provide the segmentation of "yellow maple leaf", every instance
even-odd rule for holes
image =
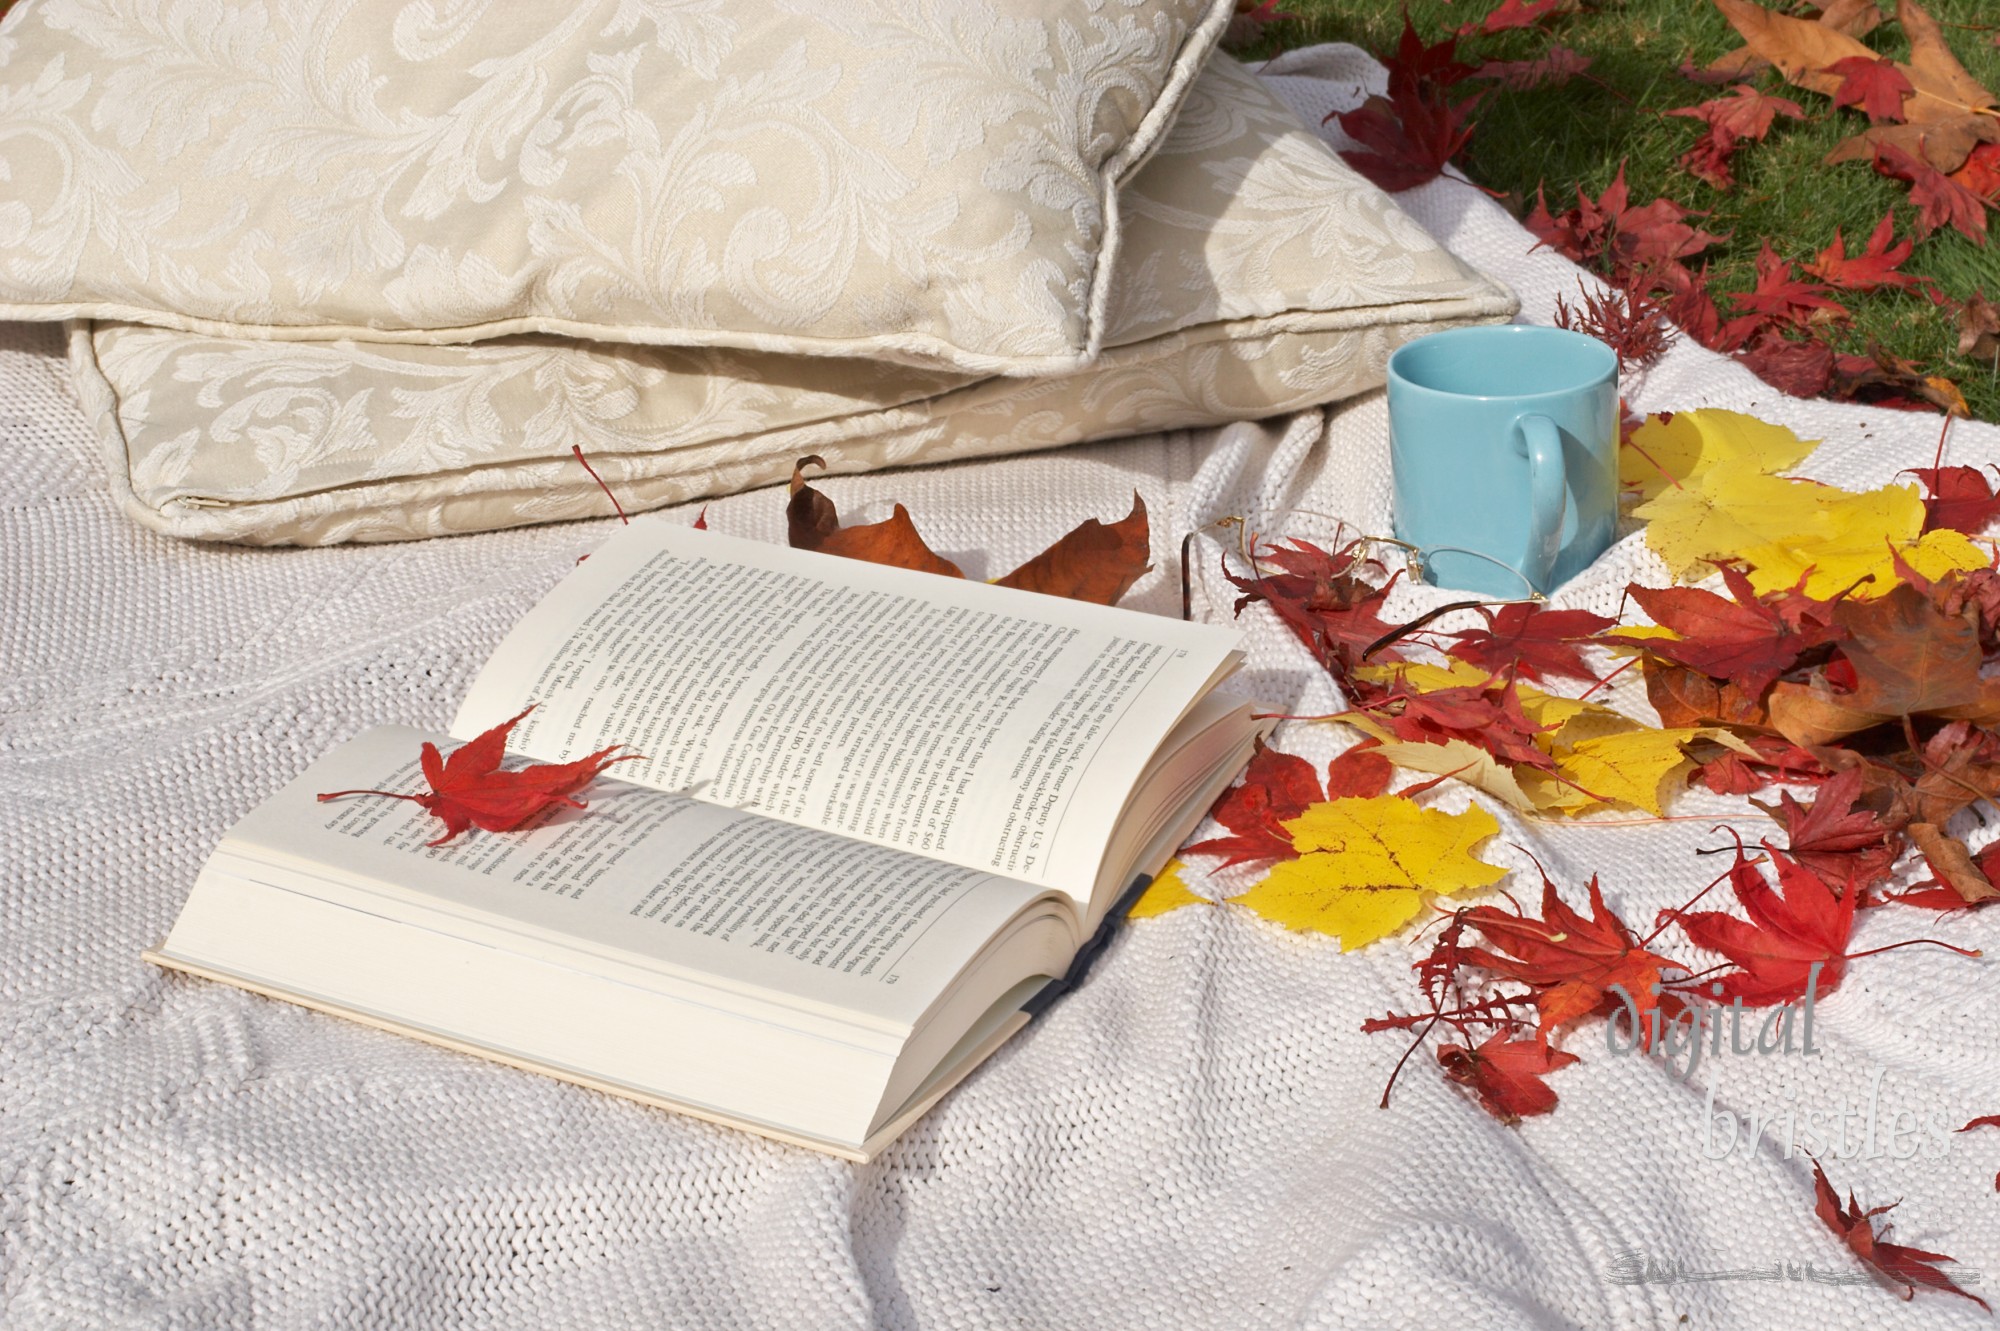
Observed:
[[[1586,737],[1569,746],[1558,746],[1554,753],[1558,772],[1571,786],[1552,783],[1546,808],[1572,814],[1584,812],[1612,803],[1637,807],[1655,816],[1663,816],[1663,788],[1670,777],[1692,765],[1683,753],[1685,745],[1709,733],[1708,728],[1695,727],[1664,729],[1640,726],[1624,731]]]
[[[1174,859],[1165,866],[1128,910],[1127,917],[1131,919],[1151,918],[1188,905],[1209,905],[1215,903],[1189,890],[1181,876],[1184,865],[1180,859]]]
[[[1784,472],[1811,454],[1819,442],[1801,440],[1790,430],[1741,413],[1718,409],[1700,409],[1672,414],[1669,420],[1654,416],[1635,429],[1620,449],[1620,481],[1648,499],[1717,465],[1732,464],[1765,474]]]
[[[1710,466],[1677,487],[1667,488],[1634,511],[1648,522],[1647,539],[1678,581],[1705,576],[1713,559],[1746,563],[1751,584],[1759,594],[1788,589],[1804,578],[1807,594],[1825,599],[1844,593],[1863,599],[1886,594],[1898,583],[1891,551],[1927,576],[1984,566],[1988,561],[1966,537],[1954,531],[1923,532],[1924,506],[1915,486],[1893,485],[1856,493],[1807,481],[1767,475],[1748,464],[1725,462]]]
[[[1283,823],[1301,857],[1275,866],[1262,882],[1230,900],[1290,929],[1338,935],[1344,952],[1363,946],[1399,929],[1421,911],[1425,891],[1448,894],[1491,885],[1505,875],[1506,869],[1473,858],[1472,848],[1500,830],[1494,815],[1476,806],[1455,814],[1423,807],[1399,795],[1346,798],[1311,805],[1297,818]]]

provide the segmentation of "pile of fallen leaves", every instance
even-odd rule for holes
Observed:
[[[1595,199],[1577,189],[1574,206],[1555,212],[1544,186],[1524,220],[1540,241],[1601,276],[1609,290],[1583,290],[1558,305],[1557,322],[1604,339],[1627,366],[1648,364],[1681,335],[1738,360],[1790,394],[1970,414],[1958,383],[1878,344],[1841,352],[1828,335],[1851,321],[1853,302],[1879,292],[1910,293],[1927,300],[1957,328],[1957,352],[1977,366],[2000,367],[2000,309],[1981,288],[1950,295],[1929,280],[1900,270],[1917,245],[1948,229],[1983,247],[1989,210],[2000,206],[2000,101],[1956,59],[1940,25],[1914,0],[1897,0],[1893,21],[1871,0],[1834,0],[1804,19],[1743,0],[1711,0],[1746,44],[1704,67],[1683,65],[1681,75],[1697,84],[1724,85],[1718,95],[1664,112],[1700,126],[1679,163],[1690,179],[1733,191],[1737,156],[1784,124],[1827,116],[1852,120],[1855,130],[1828,155],[1829,166],[1851,163],[1906,185],[1915,235],[1899,237],[1893,210],[1865,238],[1840,235],[1818,251],[1785,253],[1767,237],[1758,246],[1753,290],[1731,294],[1712,291],[1707,256],[1731,237],[1701,228],[1703,214],[1665,197],[1636,204],[1621,171]],[[1387,93],[1331,117],[1359,145],[1342,156],[1386,190],[1401,191],[1429,182],[1460,157],[1474,136],[1477,108],[1490,97],[1590,78],[1588,58],[1553,40],[1533,59],[1506,61],[1463,57],[1461,42],[1556,25],[1576,9],[1562,0],[1506,0],[1483,17],[1427,43],[1406,18],[1397,49],[1381,54],[1388,71]],[[1890,22],[1908,39],[1907,61],[1880,56],[1864,40]],[[1774,77],[1806,97],[1803,102],[1759,87]],[[1265,21],[1285,16],[1266,4],[1245,17]]]
[[[1328,548],[1298,540],[1256,548],[1226,574],[1241,592],[1237,613],[1259,604],[1281,620],[1339,685],[1347,708],[1327,719],[1358,737],[1326,770],[1267,747],[1212,812],[1226,833],[1186,847],[1186,857],[1262,869],[1262,877],[1228,901],[1292,929],[1338,936],[1344,950],[1375,942],[1425,916],[1414,1009],[1377,1017],[1364,1030],[1415,1034],[1409,1052],[1434,1039],[1437,1067],[1503,1121],[1550,1112],[1559,1101],[1548,1076],[1579,1059],[1559,1044],[1575,1023],[1627,1013],[1639,1046],[1650,1050],[1698,1002],[1772,1008],[1836,990],[1859,957],[1850,941],[1859,912],[1896,907],[1933,910],[1941,923],[2000,898],[2000,841],[1974,854],[1957,832],[1977,805],[2000,811],[2000,586],[1991,537],[2000,506],[1990,474],[1964,465],[1916,469],[1913,480],[1855,493],[1788,475],[1815,447],[1788,431],[1736,413],[1708,410],[1653,417],[1630,430],[1621,450],[1621,478],[1650,543],[1679,585],[1630,585],[1617,618],[1529,603],[1458,603],[1402,624],[1385,616],[1396,579],[1364,537]],[[1479,803],[1452,813],[1419,801],[1448,780],[1468,784],[1527,818],[1627,822],[1659,814],[1687,782],[1746,799],[1768,822],[1757,834],[1732,833],[1726,872],[1691,874],[1690,897],[1643,929],[1619,917],[1593,877],[1581,912],[1543,875],[1539,910],[1449,899],[1497,884],[1508,872],[1474,853],[1500,826]],[[1853,1203],[1821,1212],[1859,1255],[1900,1280],[1957,1289],[1911,1250],[1884,1243]],[[1639,670],[1653,717],[1627,715],[1592,697],[1627,670]],[[1200,902],[1175,869],[1139,913]],[[1698,972],[1655,947],[1669,930],[1719,962]],[[1696,906],[1725,883],[1741,913]],[[1450,612],[1478,622],[1446,631]]]

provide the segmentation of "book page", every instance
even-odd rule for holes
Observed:
[[[479,676],[453,728],[464,739],[536,703],[510,741],[516,751],[558,761],[621,742],[645,757],[619,768],[625,779],[1049,887],[1086,901],[1121,805],[1161,740],[1234,658],[1234,631],[807,552],[651,521],[625,527],[524,617]]]
[[[441,847],[425,845],[444,831],[440,820],[413,803],[362,794],[320,804],[317,792],[361,788],[415,792],[427,789],[417,763],[420,742],[444,738],[400,727],[372,730],[334,751],[232,829],[228,848],[265,863],[337,870],[341,881],[365,881],[382,896],[463,919],[526,927],[532,932],[742,991],[782,995],[899,1022],[914,1022],[1009,921],[1046,892],[1023,883],[601,777],[588,793],[588,810],[566,810],[536,827],[504,833],[469,831]]]

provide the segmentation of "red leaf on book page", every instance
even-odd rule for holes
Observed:
[[[447,760],[434,745],[426,741],[420,749],[420,764],[432,791],[428,794],[411,794],[374,790],[355,790],[321,793],[316,797],[322,802],[352,795],[369,794],[405,800],[422,806],[443,821],[447,831],[427,844],[435,846],[449,841],[473,825],[488,831],[513,831],[556,806],[587,807],[574,796],[613,763],[640,757],[636,754],[617,754],[618,744],[565,764],[534,764],[511,770],[501,768],[506,741],[514,726],[533,709],[533,705],[454,750]]]
[[[1863,1210],[1850,1189],[1844,1208],[1818,1160],[1813,1163],[1815,1186],[1815,1213],[1850,1249],[1856,1257],[1904,1289],[1904,1298],[1913,1298],[1917,1284],[1965,1297],[1990,1312],[1989,1304],[1959,1286],[1936,1265],[1943,1262],[1957,1262],[1952,1256],[1883,1241],[1882,1235],[1889,1229],[1886,1220],[1878,1230],[1874,1218],[1894,1208],[1899,1201]]]
[[[1449,1044],[1438,1048],[1437,1059],[1448,1079],[1471,1088],[1486,1111],[1507,1124],[1525,1117],[1546,1113],[1555,1107],[1559,1098],[1543,1079],[1552,1071],[1579,1061],[1576,1055],[1552,1049],[1536,1039],[1511,1040],[1508,1032],[1501,1029],[1473,1049]]]

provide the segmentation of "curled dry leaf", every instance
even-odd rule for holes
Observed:
[[[1938,881],[1958,894],[1968,906],[2000,898],[2000,890],[1962,842],[1933,823],[1911,823],[1906,830],[1911,840],[1918,848]]]
[[[1146,507],[1135,491],[1132,512],[1110,525],[1090,518],[1012,572],[996,580],[999,585],[1102,604],[1114,604],[1149,570],[1150,534]],[[950,577],[964,576],[958,566],[934,552],[919,534],[906,508],[898,502],[889,517],[877,523],[843,527],[834,502],[805,481],[805,468],[826,466],[818,455],[810,455],[796,463],[787,506],[788,541],[794,547]]]
[[[1126,517],[1110,525],[1090,518],[1057,540],[1052,546],[997,581],[999,585],[1113,606],[1149,570],[1150,536],[1147,509],[1135,490],[1132,509]]]
[[[1879,1230],[1874,1219],[1901,1203],[1891,1203],[1864,1210],[1850,1190],[1844,1207],[1817,1159],[1813,1164],[1815,1184],[1815,1213],[1849,1248],[1856,1257],[1893,1283],[1903,1287],[1905,1299],[1913,1297],[1918,1284],[1968,1299],[1991,1312],[1989,1304],[1965,1290],[1938,1268],[1938,1263],[1957,1261],[1948,1255],[1886,1242],[1882,1237],[1889,1225],[1885,1221]]]
[[[824,468],[826,464],[819,455],[810,455],[797,462],[790,484],[790,497],[787,507],[788,542],[792,547],[952,577],[963,577],[962,570],[930,549],[917,531],[906,508],[897,502],[890,517],[876,523],[843,528],[834,502],[805,482],[806,467]]]

